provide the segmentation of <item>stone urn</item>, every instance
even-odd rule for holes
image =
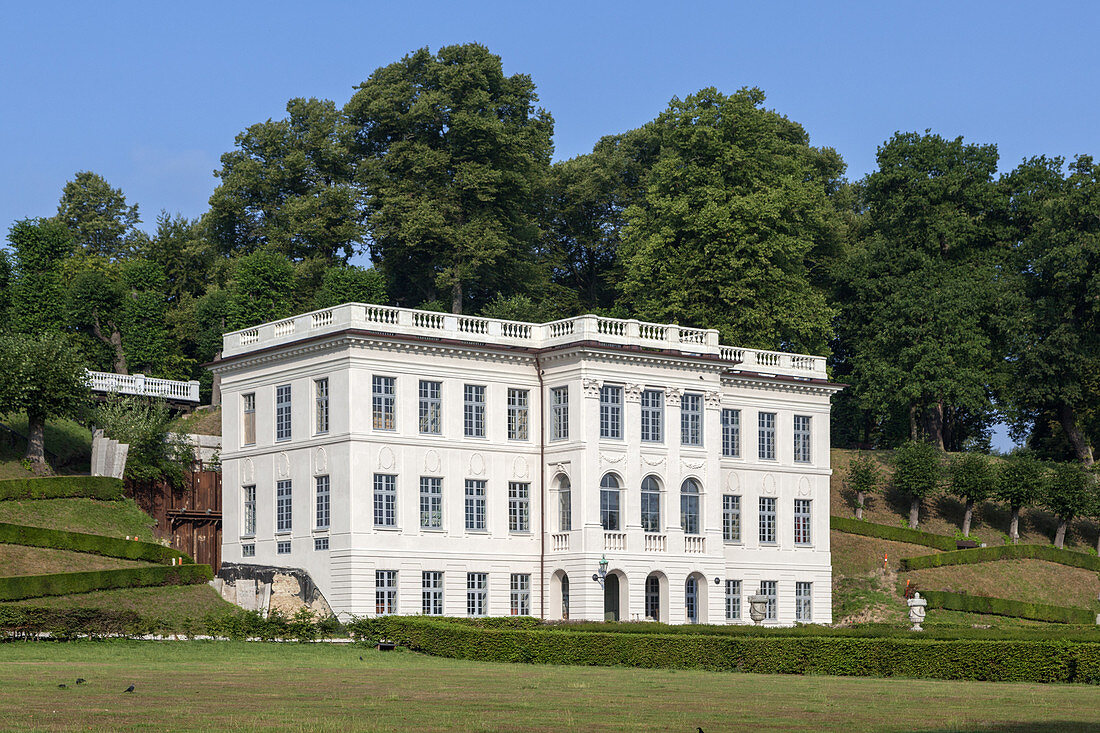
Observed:
[[[923,631],[921,624],[925,619],[927,603],[927,599],[922,598],[919,593],[914,593],[913,597],[907,600],[907,604],[909,608],[909,619],[913,625],[911,631]]]
[[[768,596],[762,595],[752,595],[748,597],[749,607],[749,615],[754,624],[759,625],[766,615],[767,611]]]

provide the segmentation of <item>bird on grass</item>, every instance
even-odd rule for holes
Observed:
[[[135,690],[135,685],[132,684],[128,686],[124,692],[129,693],[133,693]]]
[[[77,684],[82,684],[86,682],[87,681],[83,678],[77,678],[75,682]]]
[[[364,661],[362,656],[359,656],[359,661]]]
[[[59,684],[58,683],[58,688],[63,689],[67,689],[67,685],[63,683]]]

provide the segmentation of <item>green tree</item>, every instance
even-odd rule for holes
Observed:
[[[182,484],[185,471],[193,460],[192,449],[169,431],[173,417],[163,400],[129,396],[115,396],[99,406],[94,413],[95,424],[103,429],[106,436],[129,446],[124,477],[135,481],[154,482],[162,479],[174,487]]]
[[[261,249],[273,250],[295,260],[314,256],[329,262],[346,261],[363,243],[362,195],[352,179],[352,165],[343,132],[345,118],[332,101],[299,98],[288,101],[286,119],[255,124],[236,137],[236,149],[221,156],[222,168],[215,173],[222,181],[211,197],[206,222],[213,240],[224,254],[249,254]]]
[[[62,417],[72,418],[79,417],[90,402],[91,393],[86,381],[85,364],[79,353],[65,337],[55,332],[47,332],[39,334],[0,335],[0,375],[0,412],[24,412],[28,420],[28,442],[25,457],[36,473],[47,474],[51,472],[45,456],[45,423],[47,419]]]
[[[207,290],[217,254],[212,244],[206,236],[206,229],[201,220],[190,220],[180,215],[172,216],[162,211],[157,218],[157,231],[143,246],[139,255],[159,266],[165,275],[167,301],[176,305],[185,293],[199,298]]]
[[[374,268],[364,268],[351,265],[327,268],[324,272],[320,285],[313,298],[313,309],[323,309],[350,302],[382,304],[387,303],[387,295],[385,277],[380,271]]]
[[[949,465],[949,489],[950,493],[963,499],[965,503],[965,511],[961,529],[964,536],[969,537],[975,504],[984,501],[992,495],[996,487],[996,475],[988,456],[982,453],[968,452],[954,456]]]
[[[8,239],[14,251],[14,276],[10,291],[11,305],[11,327],[17,332],[34,334],[62,330],[65,321],[66,284],[63,280],[62,267],[72,251],[72,239],[66,227],[56,221],[43,219],[24,219],[12,225]]]
[[[447,297],[455,314],[474,309],[497,293],[517,293],[539,278],[536,256],[540,234],[538,221],[552,149],[553,121],[547,112],[533,108],[538,98],[529,75],[504,76],[500,58],[478,43],[443,47],[435,56],[424,48],[372,73],[344,107],[351,129],[350,148],[359,165],[358,179],[367,191],[371,256],[390,284],[392,298],[405,305]]]
[[[914,529],[918,529],[921,504],[923,499],[930,496],[938,489],[941,470],[940,458],[935,446],[925,441],[908,441],[895,450],[893,458],[894,471],[892,480],[895,487],[910,498],[909,526]]]
[[[294,266],[286,256],[268,250],[262,250],[240,257],[234,264],[229,290],[227,327],[232,331],[290,316],[294,305],[293,294],[295,275]]]
[[[143,235],[136,227],[141,221],[137,205],[128,205],[121,189],[111,187],[105,179],[89,170],[77,173],[64,187],[58,208],[57,218],[70,232],[76,244],[85,254],[115,260],[126,258]]]
[[[744,89],[730,96],[708,88],[683,100],[675,99],[657,119],[634,134],[652,138],[651,145],[660,151],[645,177],[643,197],[624,212],[627,223],[621,234],[622,279],[619,286],[629,307],[644,319],[718,329],[725,340],[747,346],[821,352],[827,347],[832,313],[822,289],[814,286],[811,272],[816,262],[840,246],[844,221],[829,196],[840,188],[844,164],[835,150],[811,147],[805,129],[775,112],[763,109],[764,95],[759,89]]]
[[[1053,545],[1063,549],[1066,532],[1073,519],[1080,514],[1089,511],[1097,489],[1094,479],[1081,464],[1074,462],[1061,462],[1055,464],[1047,479],[1041,502],[1059,518]]]
[[[882,479],[882,474],[877,463],[870,454],[858,453],[849,463],[844,481],[847,489],[855,493],[856,501],[856,519],[863,519],[863,511],[867,497],[876,493],[880,490]]]
[[[0,249],[0,318],[5,322],[9,322],[10,315],[8,311],[11,305],[11,293],[10,289],[13,284],[13,276],[11,264],[6,251]]]
[[[1019,519],[1021,509],[1035,503],[1042,494],[1044,483],[1044,469],[1041,463],[1026,453],[1013,453],[1003,460],[996,471],[996,498],[1009,505],[1011,514],[1009,533],[1014,545],[1019,542]]]

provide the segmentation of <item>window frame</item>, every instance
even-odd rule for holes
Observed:
[[[314,405],[315,410],[314,431],[314,435],[324,435],[330,432],[330,412],[329,383],[328,377],[323,377],[314,379],[315,396]]]
[[[531,616],[531,578],[530,574],[522,573],[512,573],[510,577],[510,615]]]
[[[467,572],[467,616],[472,617],[483,617],[488,616],[488,572]]]
[[[730,544],[742,544],[742,509],[741,494],[723,494],[723,542]]]
[[[394,615],[398,613],[398,574],[399,570],[376,569],[375,579],[376,615]]]
[[[283,442],[292,440],[292,384],[276,385],[275,402],[275,442]]]
[[[572,521],[571,482],[567,476],[562,475],[559,479],[558,484],[558,518],[559,532],[567,532],[572,531]]]
[[[486,438],[486,396],[487,390],[485,385],[469,384],[463,384],[463,431],[464,437],[479,438]]]
[[[487,520],[487,480],[481,479],[464,479],[464,527],[467,532],[485,533],[488,529]]]
[[[396,377],[371,374],[371,383],[372,429],[376,431],[393,432],[397,431],[396,416],[396,398],[397,394],[396,385]]]
[[[283,479],[276,482],[275,522],[276,534],[287,534],[293,532],[293,502],[292,479]]]
[[[241,446],[252,446],[256,445],[256,392],[252,392],[242,394],[241,399],[242,435],[241,442]]]
[[[795,586],[795,617],[796,623],[812,624],[812,582],[804,581],[796,581]]]
[[[567,385],[550,388],[551,424],[551,430],[550,441],[561,441],[569,439],[569,389]]]
[[[418,382],[418,432],[422,435],[442,435],[442,381],[425,380],[421,378]]]
[[[444,571],[422,571],[422,614],[428,616],[443,616],[445,611],[444,600],[445,583],[444,578]]]
[[[793,415],[793,459],[795,463],[806,464],[812,463],[812,417],[805,415]],[[799,424],[804,421],[803,425]]]
[[[688,392],[682,395],[680,412],[681,418],[681,445],[687,447],[703,447],[704,443],[703,422],[704,409],[703,404],[703,397],[701,393]]]
[[[773,412],[758,412],[758,460],[773,461],[777,460],[776,451],[777,413]]]
[[[508,485],[508,499],[509,533],[530,533],[530,483],[510,481]]]
[[[701,499],[702,491],[701,483],[693,477],[688,477],[682,482],[680,491],[681,505],[681,528],[685,535],[696,536],[703,534],[702,527],[702,503]]]
[[[759,544],[772,546],[778,544],[777,537],[778,509],[776,497],[759,497],[759,515],[758,538]]]
[[[657,534],[662,533],[661,516],[661,499],[662,487],[658,478],[651,474],[644,477],[640,486],[641,512],[641,524],[644,533]]]
[[[650,389],[643,389],[640,396],[641,414],[640,440],[642,443],[659,444],[664,444],[664,430],[665,394],[663,389]],[[647,401],[655,404],[647,404]]]
[[[331,481],[329,475],[320,475],[315,477],[315,529],[320,530],[326,530],[330,529],[331,523]]]
[[[794,529],[794,543],[799,546],[812,546],[812,499],[796,498],[794,501],[793,515]]]
[[[725,579],[725,617],[727,621],[737,621],[742,619],[743,591],[743,584],[742,580],[736,579]]]
[[[599,405],[600,439],[613,440],[623,440],[623,424],[624,388],[619,385],[601,385],[599,389]]]
[[[528,441],[530,433],[529,427],[530,423],[530,404],[529,389],[509,387],[507,391],[507,418],[508,440],[521,441]]]
[[[759,594],[767,597],[764,621],[774,621],[778,619],[778,580],[761,580],[759,587]]]
[[[443,504],[442,477],[420,476],[419,489],[420,529],[439,530],[443,529]]]
[[[373,473],[373,516],[375,528],[390,529],[397,527],[397,474]]]
[[[242,518],[241,527],[242,531],[241,538],[246,538],[250,539],[256,537],[257,503],[257,493],[255,484],[242,485]]]
[[[621,499],[622,483],[614,473],[607,473],[601,478],[600,487],[600,512],[601,526],[605,532],[622,532],[621,511]],[[611,507],[611,497],[614,497],[614,508]],[[610,482],[614,482],[614,487],[610,486]],[[613,518],[614,527],[610,526]]]
[[[721,413],[722,437],[722,458],[741,458],[741,410],[736,408],[722,408]]]

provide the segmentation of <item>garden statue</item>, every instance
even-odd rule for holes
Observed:
[[[762,595],[752,595],[748,597],[749,605],[749,615],[751,619],[755,624],[759,625],[761,621],[765,618],[768,600],[768,596]]]
[[[921,624],[925,617],[926,613],[927,599],[922,598],[919,593],[914,593],[913,597],[908,599],[907,602],[909,609],[909,618],[913,625],[911,631],[923,631]]]

